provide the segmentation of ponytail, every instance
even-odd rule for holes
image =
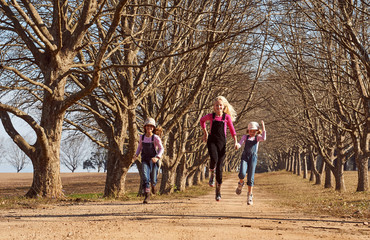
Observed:
[[[157,126],[154,130],[153,133],[157,135],[161,138],[163,133],[163,128],[161,126]]]

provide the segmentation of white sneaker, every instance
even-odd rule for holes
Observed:
[[[214,187],[215,185],[215,176],[214,172],[212,172],[209,179],[209,185],[210,187]]]
[[[253,205],[253,194],[251,193],[250,195],[248,192],[247,199],[247,204],[249,205]]]

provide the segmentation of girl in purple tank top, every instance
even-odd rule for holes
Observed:
[[[236,190],[236,194],[240,195],[242,191],[244,184],[244,179],[247,174],[247,184],[248,188],[247,201],[248,206],[253,204],[253,196],[252,191],[254,184],[254,178],[255,170],[257,163],[257,159],[258,145],[260,141],[266,141],[266,133],[265,128],[264,121],[261,121],[262,131],[260,130],[257,122],[250,122],[248,125],[247,135],[243,135],[237,147],[239,148],[244,142],[244,148],[241,159],[241,163],[239,173],[239,179],[238,186]]]

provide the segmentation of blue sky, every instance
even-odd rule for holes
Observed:
[[[15,167],[9,164],[4,156],[6,156],[7,152],[8,151],[12,151],[13,148],[12,148],[14,144],[12,140],[7,134],[4,129],[2,124],[0,120],[0,138],[1,144],[3,147],[3,149],[0,149],[0,173],[15,173],[16,171]],[[28,125],[24,122],[16,118],[13,118],[13,123],[18,132],[27,139],[32,139],[32,135],[31,138],[28,133],[33,131],[27,126]],[[20,172],[33,172],[33,168],[31,162]],[[61,165],[61,172],[72,172],[62,164]],[[87,172],[87,170],[84,170],[80,165],[76,170],[75,172]],[[132,167],[129,171],[130,172],[137,172],[137,171],[136,167]],[[92,170],[89,172],[97,172],[97,170]]]

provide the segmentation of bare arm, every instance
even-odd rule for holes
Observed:
[[[208,136],[208,132],[206,128],[202,128],[204,134],[203,137],[203,141],[206,142],[207,142]]]

